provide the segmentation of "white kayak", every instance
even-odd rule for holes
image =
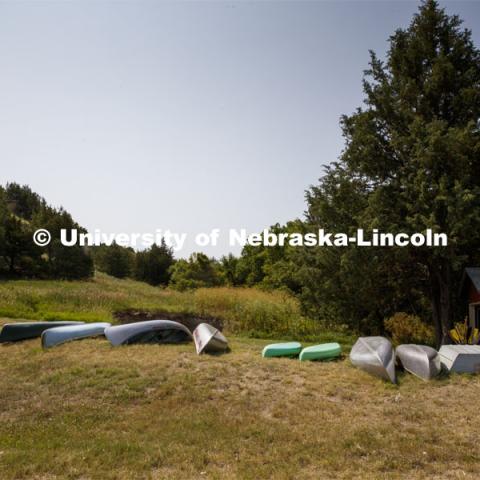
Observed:
[[[409,344],[404,344],[396,347],[396,355],[405,370],[424,380],[429,380],[437,376],[441,370],[441,364],[440,357],[437,351],[431,347],[423,345]]]
[[[197,326],[193,332],[193,338],[195,343],[197,355],[206,352],[213,353],[226,351],[228,348],[228,342],[225,336],[216,328],[206,323],[202,323]]]
[[[111,326],[105,329],[105,335],[110,342],[114,346],[139,343],[147,344],[180,343],[191,341],[192,337],[191,333],[188,328],[178,322],[167,320],[151,320],[119,325]]]
[[[380,336],[372,336],[370,337],[360,337],[354,345],[350,353],[350,359],[352,364],[366,371],[371,374],[396,384],[395,365],[395,354],[392,345],[388,339]]]
[[[65,326],[57,327],[46,330],[42,333],[41,339],[42,347],[45,348],[49,348],[69,341],[104,335],[105,328],[109,327],[112,324],[105,322],[97,322],[95,323],[89,323],[78,325]]]

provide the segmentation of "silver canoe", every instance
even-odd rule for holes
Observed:
[[[395,367],[395,355],[391,342],[385,338],[378,336],[372,336],[370,337],[360,337],[354,345],[350,353],[350,359],[352,364],[366,371],[371,374],[396,384]]]
[[[97,336],[104,335],[105,328],[109,327],[112,324],[105,322],[97,322],[95,323],[89,323],[81,325],[67,326],[58,327],[45,330],[42,334],[41,340],[43,348],[49,348],[69,341]]]
[[[193,332],[193,338],[195,343],[197,354],[208,352],[213,353],[226,351],[228,348],[228,342],[225,336],[216,328],[206,323],[202,323],[197,326]]]
[[[405,370],[415,375],[424,380],[430,380],[439,374],[441,370],[441,364],[440,357],[435,349],[424,345],[406,344],[396,347],[396,354]]]
[[[480,345],[444,345],[439,349],[439,354],[442,366],[449,372],[464,373],[480,373]]]
[[[188,328],[178,322],[167,320],[152,320],[107,327],[104,334],[114,347],[115,346],[126,344],[143,343],[182,343],[187,341],[191,341],[192,337],[191,333]]]

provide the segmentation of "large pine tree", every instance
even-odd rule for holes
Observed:
[[[477,260],[480,243],[480,55],[472,40],[470,31],[462,28],[460,18],[446,14],[434,0],[429,0],[423,3],[407,29],[398,29],[391,38],[386,58],[383,62],[372,51],[370,66],[364,77],[365,105],[341,120],[346,146],[338,163],[333,165],[328,175],[308,194],[310,222],[322,225],[328,204],[340,215],[345,214],[354,225],[366,228],[379,228],[384,231],[414,233],[430,229],[448,234],[449,244],[446,248],[410,248],[398,255],[393,252],[385,253],[398,275],[398,284],[404,284],[407,276],[413,284],[419,283],[430,300],[438,343],[445,340],[452,322],[458,298],[458,285],[462,267]],[[341,195],[346,181],[361,199],[356,199],[356,205],[349,208],[349,198]],[[368,279],[373,273],[371,262],[365,261],[362,274]],[[351,253],[346,248],[337,264],[348,264]],[[382,285],[377,285],[376,293],[380,294]],[[381,283],[381,275],[375,280]]]

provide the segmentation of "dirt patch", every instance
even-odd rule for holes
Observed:
[[[223,331],[223,322],[221,319],[211,316],[203,316],[186,313],[171,313],[163,311],[150,311],[131,309],[119,311],[112,313],[116,321],[122,324],[142,321],[163,319],[176,321],[184,325],[192,331],[201,323],[207,323]]]

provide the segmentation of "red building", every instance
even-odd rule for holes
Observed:
[[[468,303],[468,316],[470,325],[480,329],[480,268],[466,268],[464,274],[462,282],[462,292]]]

